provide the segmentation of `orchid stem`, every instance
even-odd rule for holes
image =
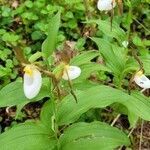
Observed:
[[[69,75],[67,69],[66,72],[68,79],[68,84],[70,88],[70,92],[74,98],[76,102],[77,104],[77,101],[78,103],[77,98],[73,90],[72,84],[69,78]]]

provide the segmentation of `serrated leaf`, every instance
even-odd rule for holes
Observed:
[[[96,86],[84,91],[77,91],[75,92],[78,100],[78,103],[74,103],[76,102],[74,101],[72,95],[65,97],[59,105],[58,108],[57,120],[59,125],[62,125],[71,123],[77,120],[81,115],[87,111],[92,108],[103,108],[117,102],[118,103],[120,103],[127,107],[128,111],[142,118],[142,119],[150,121],[150,103],[145,96],[132,95],[128,95],[128,94],[120,90],[115,89],[108,86],[100,85],[101,86]]]
[[[39,150],[52,150],[54,149],[56,145],[56,141],[54,137],[49,131],[49,130],[40,124],[31,122],[30,123],[26,123],[18,125],[12,128],[0,135],[0,140],[1,150],[21,150],[19,149],[26,150],[34,150],[32,149]]]
[[[57,40],[57,36],[60,24],[60,12],[58,12],[51,20],[48,27],[49,31],[48,29],[48,35],[45,41],[43,42],[42,47],[42,51],[44,56],[46,57],[43,57],[47,59],[51,54],[52,54],[55,49],[56,42]]]
[[[70,148],[73,150],[85,150],[83,149],[90,150],[94,149],[107,150],[111,150],[119,146],[124,145],[129,145],[130,143],[129,139],[127,137],[124,133],[120,131],[116,128],[110,126],[104,123],[98,122],[94,122],[90,123],[77,123],[72,125],[64,132],[60,138],[60,140],[61,150],[70,150]]]

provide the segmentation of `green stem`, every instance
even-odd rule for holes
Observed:
[[[91,18],[91,13],[89,9],[89,4],[88,0],[83,0],[85,8],[85,13],[88,20]]]
[[[51,99],[49,100],[51,100],[53,104],[54,118],[55,119],[54,122],[54,133],[55,131],[54,135],[55,133],[55,137],[57,141],[58,142],[59,142],[58,137],[58,133],[59,133],[58,129],[57,118],[57,109],[55,100],[55,96],[52,91],[53,91],[53,87],[52,80],[54,79],[50,78],[49,81],[49,82],[51,86],[50,85],[50,89],[51,95],[50,93]],[[59,149],[59,144],[56,145],[58,146],[57,149]]]
[[[129,41],[131,29],[132,17],[132,7],[129,7],[128,17],[128,21],[127,34],[127,38]]]

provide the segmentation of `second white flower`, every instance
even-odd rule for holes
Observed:
[[[70,80],[68,79],[72,80],[75,79],[80,76],[81,72],[81,69],[79,67],[75,66],[67,66],[69,65],[65,66],[65,67],[62,78],[65,80]]]

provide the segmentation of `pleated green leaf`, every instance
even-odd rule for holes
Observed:
[[[114,127],[112,127],[104,123],[98,122],[94,122],[90,123],[77,123],[72,125],[64,132],[60,138],[60,140],[61,150],[94,150],[98,149],[103,150],[111,150],[119,146],[124,145],[129,145],[130,143],[130,142],[126,135],[118,129]]]
[[[57,36],[60,24],[60,12],[58,12],[50,21],[48,28],[48,35],[46,39],[43,43],[42,46],[42,50],[44,57],[45,58],[47,59],[53,52],[55,49],[57,38]]]
[[[24,103],[28,103],[33,101],[37,101],[40,100],[45,97],[49,97],[49,88],[46,81],[45,83],[43,79],[43,84],[39,94],[36,97],[31,100],[27,99],[24,94],[23,89],[23,85],[22,81],[16,81],[11,83],[7,85],[3,88],[0,91],[0,107],[12,106],[17,105]]]
[[[105,65],[99,64],[92,62],[90,63],[84,64],[80,66],[81,70],[81,74],[78,78],[73,81],[75,82],[79,82],[88,78],[89,76],[90,78],[91,73],[97,72],[98,71],[102,71],[100,70],[110,72],[112,71],[107,67]]]
[[[41,110],[40,117],[40,121],[50,130],[54,130],[54,118],[55,120],[54,116],[55,118],[54,113],[55,115],[54,108],[54,104],[52,100],[51,99],[46,102],[45,103],[42,108]]]
[[[114,45],[113,45],[104,39],[100,38],[92,38],[92,39],[97,45],[99,49],[99,51],[102,55],[106,63],[106,64],[114,73],[119,75],[124,69],[126,61],[126,51],[122,48],[118,46]]]
[[[18,125],[1,134],[0,137],[0,149],[3,150],[40,150],[52,150],[54,149],[56,145],[56,141],[53,135],[51,135],[49,131],[43,126],[41,124],[35,123],[31,122],[33,123],[26,123]]]
[[[110,20],[90,20],[86,22],[89,23],[96,23],[98,26],[99,30],[103,32],[103,34],[107,35],[109,37],[117,39],[120,43],[122,45],[121,43],[126,40],[126,34],[123,29],[119,27],[118,23],[117,23],[114,21],[113,20],[112,29],[111,27]]]
[[[81,54],[76,56],[71,60],[71,64],[76,65],[82,65],[88,63],[94,58],[97,56],[99,56],[99,52],[97,51],[93,51],[95,50],[91,51],[93,50],[85,52],[84,52]]]
[[[108,86],[101,85],[99,86],[95,86],[87,90],[83,91],[75,91],[78,101],[78,103],[75,102],[72,96],[72,95],[65,97],[59,105],[58,107],[58,111],[57,120],[59,125],[63,125],[71,123],[77,120],[81,115],[87,111],[92,108],[103,108],[117,102],[123,104],[128,110],[128,111],[137,116],[141,117],[142,119],[150,121],[150,102],[145,96],[137,94],[129,95],[126,93],[120,90],[112,88]]]
[[[146,55],[148,56],[143,56],[139,57],[143,63],[144,68],[145,70],[145,74],[150,75],[150,55]]]

